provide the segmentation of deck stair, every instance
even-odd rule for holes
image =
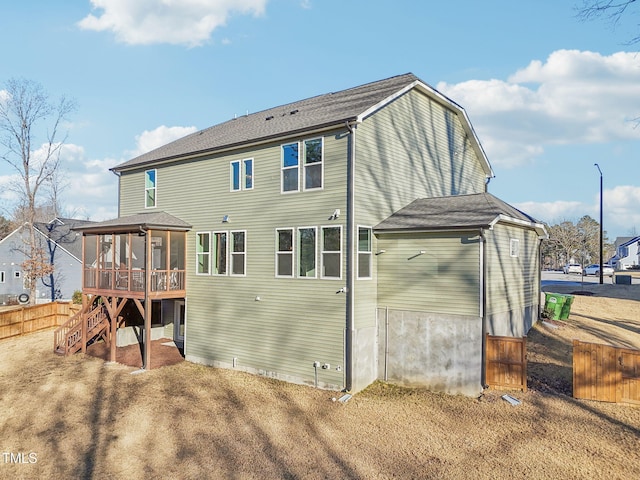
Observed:
[[[94,309],[87,313],[85,309],[81,310],[62,325],[54,332],[54,352],[60,355],[68,356],[73,354],[80,350],[93,340],[101,336],[105,337],[109,331],[109,318],[104,305],[98,305]],[[86,325],[86,331],[82,328]]]

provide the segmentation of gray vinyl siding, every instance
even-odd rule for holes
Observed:
[[[419,92],[412,90],[364,120],[356,131],[355,192],[356,223],[362,225],[375,225],[414,200],[421,198],[485,192],[486,176],[458,117],[450,110]],[[355,289],[355,324],[357,328],[375,325],[376,283],[365,280],[358,280]],[[373,251],[382,248],[374,237]],[[377,273],[377,257],[374,257],[374,279]]]
[[[391,234],[381,235],[378,240],[378,248],[386,251],[378,257],[378,305],[395,309],[476,317],[480,315],[480,243],[478,234],[471,232],[467,234]]]
[[[518,311],[525,307],[533,306],[538,304],[539,284],[539,240],[537,234],[532,230],[499,223],[493,229],[486,232],[487,244],[487,315],[493,315],[505,312]],[[510,257],[510,239],[519,239],[520,249],[518,257]]]
[[[167,212],[193,225],[187,237],[187,284],[188,300],[185,355],[215,363],[231,365],[235,357],[237,368],[250,369],[268,375],[291,377],[311,384],[314,380],[313,361],[330,364],[331,369],[318,369],[318,384],[343,386],[344,364],[345,295],[335,294],[346,282],[345,222],[346,218],[346,137],[328,133],[324,138],[324,181],[322,190],[281,194],[281,164],[280,141],[254,149],[201,159],[157,166],[157,210]],[[246,277],[195,275],[195,232],[246,231]],[[305,227],[318,226],[317,265],[317,279],[275,277],[275,229]],[[342,280],[320,279],[320,226],[342,226]],[[131,173],[123,173],[121,179],[121,216],[144,211],[144,169]],[[230,161],[254,158],[254,189],[230,193]],[[344,213],[335,221],[328,218],[338,208]],[[229,215],[230,223],[221,222],[224,215]]]

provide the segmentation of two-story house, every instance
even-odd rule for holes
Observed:
[[[87,305],[102,296],[112,332],[129,324],[142,326],[150,339],[154,328],[183,344],[186,360],[332,389],[360,390],[377,379],[473,396],[483,389],[485,334],[523,336],[538,317],[540,292],[539,249],[546,232],[538,222],[486,192],[493,172],[463,108],[410,73],[341,91],[329,93],[228,120],[175,141],[113,168],[119,179],[119,218],[85,228],[84,291]],[[136,305],[125,316],[128,299]]]

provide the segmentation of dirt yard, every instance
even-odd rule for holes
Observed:
[[[571,395],[571,342],[573,338],[640,348],[640,286],[595,285],[588,287],[593,295],[576,295],[569,321],[549,327],[539,323],[528,335],[529,391],[509,392],[523,403],[514,407],[500,398],[504,392],[490,390],[478,399],[405,389],[377,383],[345,403],[331,401],[341,394],[183,362],[140,374],[130,374],[137,370],[80,354],[65,359],[52,354],[52,330],[0,342],[0,478],[57,478],[110,479],[166,478],[195,479],[211,478],[255,479],[276,478],[347,479],[427,478],[628,479],[640,478],[640,408],[572,399]]]

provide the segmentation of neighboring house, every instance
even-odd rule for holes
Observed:
[[[74,291],[81,290],[82,284],[82,236],[77,232],[70,229],[90,223],[86,221],[64,218],[55,218],[50,223],[36,222],[35,227],[37,241],[45,256],[54,266],[53,273],[38,280],[37,289],[37,302],[46,302],[56,300],[71,300]],[[25,254],[28,250],[28,228],[24,225],[12,232],[0,242],[0,304],[14,303],[21,294],[29,294],[29,288],[25,281],[22,266],[27,258]]]
[[[107,338],[109,328],[143,325],[148,339],[169,334],[182,346],[187,360],[326,388],[359,391],[377,379],[452,393],[476,395],[483,390],[485,334],[523,337],[538,317],[540,293],[539,242],[547,236],[542,224],[486,192],[493,172],[463,108],[410,73],[239,117],[183,138],[112,168],[119,178],[120,218],[81,228],[85,237],[85,311],[111,319],[100,330]],[[95,299],[104,298],[102,314]],[[151,351],[145,346],[146,366]]]
[[[611,262],[614,266],[616,270],[625,270],[629,268],[640,264],[640,236],[634,237],[618,237],[614,244],[616,248],[616,254],[611,260]]]

